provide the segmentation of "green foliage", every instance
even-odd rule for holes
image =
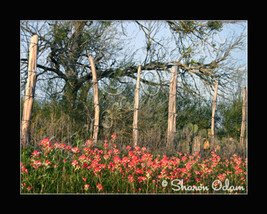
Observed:
[[[223,27],[223,25],[221,21],[208,21],[207,26],[210,30],[212,30],[221,31]]]
[[[177,97],[177,129],[181,129],[185,126],[190,122],[197,125],[199,130],[200,129],[206,129],[210,127],[211,113],[211,109],[210,105],[205,105],[204,100],[200,99],[194,99],[189,93],[183,92],[185,93]]]
[[[188,127],[191,134],[194,135],[198,132],[198,126],[199,125],[190,123],[186,126]]]
[[[189,33],[193,32],[193,30],[195,27],[195,22],[193,21],[185,21],[181,22],[182,24],[183,30],[184,28],[184,33]]]
[[[208,130],[206,129],[203,129],[199,130],[199,135],[204,138],[206,138],[208,135]]]
[[[225,105],[221,107],[222,109],[222,116],[223,120],[222,121],[222,125],[224,129],[224,133],[221,133],[222,135],[227,133],[229,135],[236,138],[237,140],[240,136],[241,127],[242,117],[242,100],[240,99],[235,99],[232,105]]]

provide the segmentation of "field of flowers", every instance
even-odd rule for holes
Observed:
[[[105,143],[100,147],[95,147],[90,139],[81,148],[68,146],[63,143],[56,143],[52,144],[49,139],[42,140],[38,147],[29,151],[31,149],[23,149],[21,155],[21,193],[117,193],[195,193],[202,193],[207,194],[216,193],[247,193],[246,173],[247,159],[243,160],[235,154],[230,159],[222,158],[211,151],[210,157],[205,159],[200,157],[198,153],[191,155],[179,153],[169,159],[166,155],[151,154],[147,152],[145,147],[141,148],[137,145],[134,149],[127,145],[125,153],[118,150],[115,142],[116,136],[112,135],[110,140],[105,140]]]

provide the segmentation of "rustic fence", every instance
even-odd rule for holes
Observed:
[[[21,142],[23,146],[28,145],[30,141],[30,130],[31,114],[36,82],[36,69],[37,41],[38,37],[35,35],[31,37],[29,56],[28,77],[24,102],[22,119],[21,124]],[[169,90],[168,117],[168,125],[166,137],[166,150],[169,151],[174,149],[174,143],[176,134],[176,119],[177,115],[176,111],[177,83],[177,72],[178,66],[172,64]],[[215,122],[216,102],[218,87],[218,82],[216,79],[214,87],[214,93],[211,120],[211,133],[207,134],[210,136],[210,143],[208,138],[202,138],[199,136],[193,136],[187,143],[191,144],[192,150],[191,152],[198,152],[201,150],[207,151],[211,149],[214,150],[219,150],[218,145],[215,145]],[[94,105],[94,111],[95,113],[93,121],[90,126],[90,130],[93,130],[92,136],[95,143],[97,144],[100,124],[100,111],[98,93],[98,84],[96,71],[93,57],[89,54],[88,56],[91,66],[93,81]],[[139,64],[136,80],[135,96],[133,110],[133,120],[132,131],[133,145],[135,146],[139,145],[139,130],[138,125],[139,103],[140,99],[139,95],[140,83],[140,75],[142,72],[142,68]],[[240,145],[242,148],[246,148],[245,130],[246,128],[246,102],[247,104],[246,86],[243,89],[243,97],[242,118],[240,140]],[[186,143],[181,142],[177,149],[184,151],[189,151],[186,149]],[[193,123],[190,128],[193,134],[196,128]]]
[[[35,35],[31,38],[30,44],[29,57],[28,72],[28,76],[24,104],[22,120],[21,125],[21,139],[22,143],[24,146],[30,143],[30,124],[32,108],[36,82],[37,81],[36,77],[36,73],[37,53],[37,49],[38,37],[39,36]]]

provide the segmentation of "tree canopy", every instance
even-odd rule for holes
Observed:
[[[123,29],[128,22],[124,21],[44,21],[45,22],[21,21],[21,41],[26,43],[30,35],[38,34],[39,38],[39,47],[38,54],[42,61],[37,63],[38,73],[39,79],[47,81],[62,79],[60,90],[56,90],[55,93],[63,92],[71,100],[75,100],[78,92],[86,82],[91,81],[92,78],[89,61],[87,55],[89,53],[94,57],[99,80],[106,78],[114,78],[118,80],[121,77],[130,77],[134,79],[138,64],[134,59],[135,51],[125,50],[127,40],[129,36],[124,33]],[[155,83],[149,80],[141,79],[144,83],[151,84],[166,85],[162,74],[169,69],[171,64],[176,64],[179,66],[178,83],[180,89],[187,90],[197,95],[201,95],[198,82],[200,81],[207,90],[211,91],[215,79],[220,79],[221,86],[227,86],[233,72],[233,68],[235,62],[230,62],[230,53],[236,49],[244,48],[245,36],[245,32],[237,36],[229,37],[225,42],[217,41],[214,35],[223,29],[224,24],[230,21],[190,21],[133,21],[145,35],[145,44],[146,56],[143,60],[142,65],[142,70],[153,70],[154,73],[158,72],[162,81]],[[26,79],[26,73],[27,57],[21,57],[21,65],[22,79]],[[171,31],[172,38],[157,37],[163,29]],[[171,41],[174,46],[170,49],[166,43]]]

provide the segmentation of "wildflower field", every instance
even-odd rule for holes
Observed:
[[[161,193],[168,194],[183,193],[206,194],[221,193],[226,194],[247,193],[246,169],[247,163],[247,159],[243,160],[235,154],[228,159],[219,157],[212,151],[209,158],[201,158],[197,152],[192,155],[178,153],[170,158],[165,155],[153,154],[147,152],[145,147],[141,148],[139,146],[133,147],[127,146],[125,151],[120,151],[115,143],[116,136],[113,134],[110,140],[106,140],[102,146],[96,147],[90,139],[81,148],[68,146],[63,143],[56,143],[52,144],[49,139],[43,139],[36,149],[25,148],[21,152],[21,193],[73,193],[71,194],[109,193],[117,194],[124,193]]]

